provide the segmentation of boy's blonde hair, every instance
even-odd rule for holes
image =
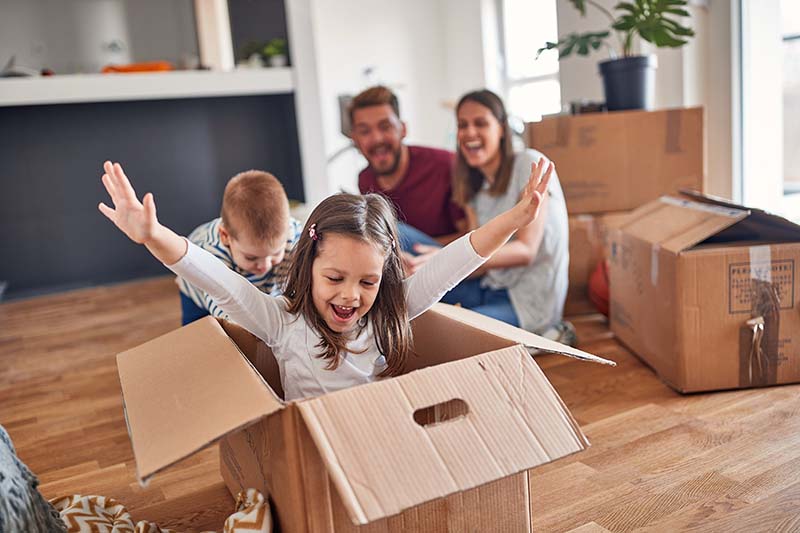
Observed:
[[[272,243],[285,237],[289,223],[289,204],[284,188],[274,175],[260,170],[249,170],[240,173],[231,178],[225,188],[221,212],[222,224],[234,239],[244,232],[251,238]]]

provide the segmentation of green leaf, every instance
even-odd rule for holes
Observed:
[[[575,53],[582,55],[588,55],[593,50],[597,50],[603,43],[605,39],[609,36],[610,32],[606,31],[596,32],[572,33],[560,39],[557,43],[547,42],[544,47],[538,49],[536,59],[544,52],[557,48],[559,51],[559,58],[563,58]]]
[[[665,8],[664,13],[668,13],[681,16],[688,17],[690,16],[690,13],[682,9],[670,8],[671,9],[666,9]]]
[[[621,31],[629,31],[637,26],[637,20],[630,16],[624,16],[619,19],[612,27],[616,30]]]
[[[569,0],[573,5],[581,14],[583,16],[587,15],[586,14],[586,5],[585,0]]]
[[[537,52],[535,59],[538,60],[542,53],[543,53],[550,50],[557,49],[559,45],[559,42],[546,42],[545,46],[538,49]]]

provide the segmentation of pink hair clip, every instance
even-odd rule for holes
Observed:
[[[319,240],[319,237],[316,231],[316,222],[309,227],[309,228],[308,232],[309,236],[312,240],[317,241]]]

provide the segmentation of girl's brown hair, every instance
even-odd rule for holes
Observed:
[[[312,299],[312,266],[320,245],[324,243],[327,235],[336,234],[357,238],[376,246],[384,255],[384,266],[376,298],[367,316],[371,321],[379,350],[387,360],[387,368],[381,373],[381,377],[399,375],[403,371],[411,346],[411,332],[403,283],[404,275],[400,257],[395,212],[391,205],[383,196],[375,194],[359,195],[340,193],[325,199],[313,210],[292,253],[291,262],[285,282],[284,293],[289,302],[288,311],[295,314],[302,313],[310,325],[320,336],[321,357],[328,360],[328,370],[336,369],[340,362],[340,353],[346,349],[347,340],[343,334],[331,330],[316,310]],[[308,233],[312,226],[316,240]]]
[[[509,186],[514,159],[512,135],[506,110],[501,98],[490,90],[485,89],[468,93],[461,97],[456,107],[456,115],[465,102],[474,102],[489,109],[492,114],[500,123],[503,133],[500,143],[501,163],[494,179],[488,190],[490,195],[497,196],[504,194]],[[483,185],[485,177],[479,169],[468,165],[458,145],[456,149],[457,154],[453,176],[453,195],[455,202],[463,206],[468,204]]]

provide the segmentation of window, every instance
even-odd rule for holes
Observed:
[[[789,117],[800,117],[800,3],[796,0],[781,0],[781,29],[783,49],[783,105],[784,129],[783,133],[784,159],[783,164],[784,190],[785,194],[800,193],[800,153],[797,149],[800,145],[800,122]]]
[[[739,136],[738,156],[734,163],[741,169],[739,183],[742,203],[776,212],[800,223],[800,125],[796,119],[800,110],[800,4],[795,0],[781,0],[773,2],[758,0],[737,0],[740,47],[739,70],[740,92],[736,130]]]
[[[558,35],[556,9],[556,0],[498,0],[499,4],[502,48],[504,59],[503,69],[506,94],[506,103],[510,114],[517,116],[526,121],[539,121],[544,114],[558,113],[561,109],[558,55],[553,51],[543,54],[537,61],[535,52],[548,41],[557,41]]]

